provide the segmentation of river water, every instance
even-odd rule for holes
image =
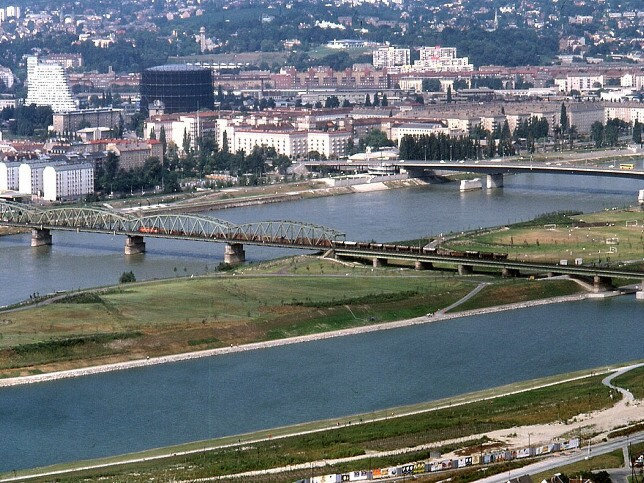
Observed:
[[[640,338],[642,305],[629,296],[611,300],[568,303],[479,316],[432,324],[151,367],[0,390],[0,472],[133,451],[324,418],[335,417],[440,398],[522,380],[644,357]],[[455,184],[357,194],[219,211],[208,214],[235,222],[287,219],[323,224],[344,231],[351,240],[398,240],[525,220],[545,212],[561,210],[591,211],[634,203],[640,183],[634,181],[546,175],[507,176],[504,190],[459,193]],[[147,238],[147,254],[128,258],[122,254],[124,237],[54,232],[54,246],[42,249],[29,248],[29,235],[0,237],[0,305],[22,300],[32,293],[113,284],[124,270],[132,270],[139,280],[202,273],[212,269],[223,257],[222,245]],[[249,260],[259,260],[289,253],[283,250],[246,247]]]
[[[541,213],[563,210],[591,211],[634,203],[641,185],[638,181],[590,177],[522,174],[506,177],[506,186],[501,190],[460,193],[456,183],[419,188],[381,191],[215,211],[208,215],[236,222],[243,222],[283,219],[321,224],[344,231],[350,240],[393,241],[509,223],[529,219]],[[223,246],[219,244],[146,238],[147,254],[125,258],[123,254],[124,237],[118,236],[54,232],[54,246],[35,249],[29,247],[29,234],[0,237],[0,306],[17,302],[35,293],[45,294],[55,291],[114,284],[123,272],[132,270],[138,280],[200,274],[212,269],[223,259]],[[246,246],[247,259],[252,261],[275,257],[293,252],[276,249]]]
[[[128,452],[325,418],[368,412],[394,406],[427,401],[519,381],[644,357],[641,338],[633,336],[642,331],[642,304],[629,297],[548,305],[396,329],[103,374],[2,389],[0,395],[0,471],[16,469]]]

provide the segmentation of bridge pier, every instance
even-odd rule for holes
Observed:
[[[36,247],[47,246],[52,245],[52,237],[51,233],[49,229],[40,229],[34,228],[33,230],[32,228],[31,246]]]
[[[415,260],[415,270],[431,270],[433,267],[433,263],[431,262],[417,260],[416,262]]]
[[[614,289],[611,277],[597,276],[597,275],[593,277],[593,286],[595,291],[598,292],[610,290]]]
[[[231,265],[236,265],[241,264],[245,262],[245,251],[242,243],[227,243],[225,247],[224,258],[224,263]]]
[[[636,300],[644,301],[644,278],[639,285],[639,289],[636,293]]]
[[[383,267],[387,265],[387,259],[385,258],[374,257],[372,260],[372,266],[375,268]]]
[[[491,174],[487,175],[487,189],[503,188],[503,174],[499,173],[495,174]]]
[[[458,274],[461,275],[468,275],[473,273],[473,265],[459,264],[458,267]]]
[[[517,269],[504,267],[502,269],[502,277],[508,278],[520,276],[520,271]]]
[[[131,235],[133,236],[128,235],[126,239],[124,250],[125,255],[141,254],[145,252],[145,244],[143,236],[135,235]]]

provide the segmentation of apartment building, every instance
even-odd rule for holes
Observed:
[[[36,56],[31,56],[27,58],[27,78],[28,90],[27,97],[25,101],[26,105],[34,104],[38,106],[50,106],[54,112],[68,112],[76,109],[76,105],[71,95],[71,91],[65,70],[61,65],[55,62],[49,63],[40,62]]]
[[[383,47],[373,51],[372,56],[372,63],[375,68],[390,68],[399,66],[410,65],[410,49],[390,47]]]
[[[569,75],[564,78],[556,78],[554,81],[560,92],[569,93],[574,90],[582,92],[603,87],[604,85],[604,75]]]
[[[45,167],[42,172],[43,186],[43,199],[50,201],[58,201],[78,199],[82,198],[94,192],[94,165],[87,163],[80,164],[50,165]]]
[[[0,191],[14,190],[18,190],[19,174],[19,168],[22,162],[14,161],[9,161],[5,160],[0,162]]]

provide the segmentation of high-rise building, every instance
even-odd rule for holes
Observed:
[[[165,113],[192,112],[204,109],[214,109],[214,97],[212,69],[182,64],[175,65],[164,65],[150,68],[143,71],[140,85],[141,99],[141,109],[147,113],[149,105],[158,100],[163,102],[165,106]]]
[[[467,71],[473,71],[473,65],[469,63],[468,57],[457,57],[457,53],[456,48],[448,47],[433,46],[431,47],[423,47],[419,49],[420,55],[419,60],[414,63],[414,70],[421,71],[454,72]]]
[[[377,68],[389,68],[399,66],[410,65],[410,49],[390,47],[384,47],[373,51],[373,66]]]
[[[76,109],[76,105],[71,95],[71,91],[66,73],[63,67],[58,63],[41,63],[36,56],[31,56],[27,58],[27,79],[28,93],[25,102],[26,105],[34,104],[38,106],[50,106],[54,112],[67,112]]]

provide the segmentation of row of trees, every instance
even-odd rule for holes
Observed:
[[[53,124],[53,112],[50,106],[37,106],[33,104],[28,106],[20,105],[16,107],[4,107],[0,113],[0,118],[4,121],[14,120],[9,125],[9,129],[12,134],[22,136],[34,136],[38,131],[43,137],[46,133],[49,125]]]
[[[591,125],[591,138],[597,148],[602,147],[611,147],[617,145],[621,134],[626,134],[629,128],[629,124],[619,119],[610,119],[604,124],[598,120]],[[636,139],[635,130],[634,128],[633,138]],[[641,127],[639,129],[641,143]]]
[[[467,137],[454,138],[443,134],[436,135],[432,134],[429,135],[416,136],[406,135],[402,137],[400,144],[400,158],[407,160],[413,159],[442,160],[468,159],[479,158],[483,156],[492,157],[496,154],[496,150],[495,141],[493,140],[486,146],[483,147],[480,140]]]

